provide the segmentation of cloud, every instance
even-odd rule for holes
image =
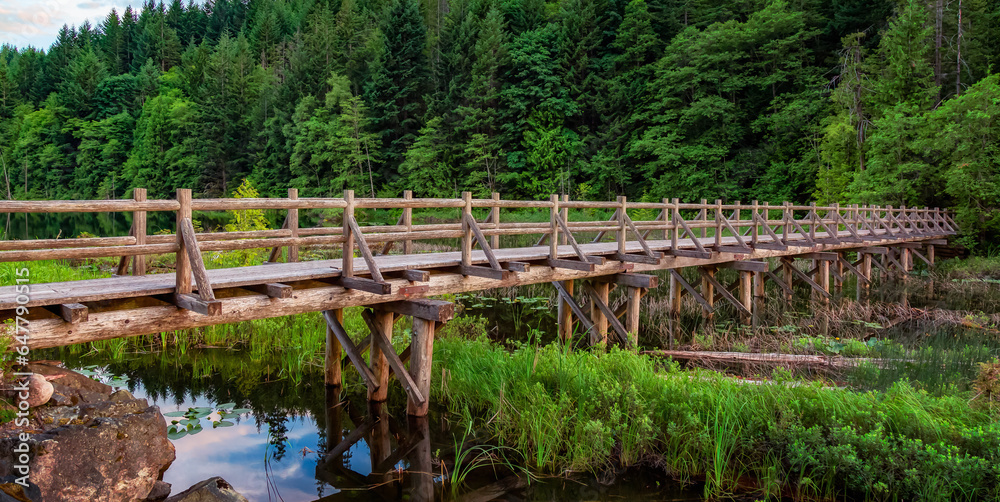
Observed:
[[[126,6],[132,5],[134,9],[140,9],[142,4],[140,0],[89,0],[81,2],[80,0],[42,0],[32,1],[0,0],[0,44],[4,43],[24,47],[30,45],[47,50],[56,39],[60,28],[64,25],[79,26],[86,20],[96,27],[104,20],[113,7],[120,13],[123,12]]]

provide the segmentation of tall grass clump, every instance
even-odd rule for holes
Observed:
[[[900,381],[884,391],[856,391],[827,387],[820,383],[779,379],[769,384],[747,384],[706,370],[682,371],[674,364],[661,369],[648,357],[614,348],[603,354],[569,350],[557,344],[542,346],[522,345],[509,352],[485,339],[443,338],[436,345],[435,363],[444,379],[433,387],[434,400],[444,400],[452,411],[481,418],[481,425],[499,445],[513,447],[525,458],[529,468],[537,472],[597,471],[620,466],[645,465],[660,468],[681,481],[704,480],[707,497],[718,497],[740,490],[753,490],[762,495],[793,492],[798,498],[827,498],[953,500],[982,500],[1000,498],[1000,426],[994,413],[970,406],[966,394],[936,397]]]

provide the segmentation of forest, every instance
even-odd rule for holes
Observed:
[[[396,196],[410,188],[419,197],[499,192],[506,198],[543,198],[555,192],[592,200],[624,195],[635,201],[665,198],[860,203],[954,208],[967,246],[985,253],[1000,230],[1000,56],[1000,3],[984,0],[232,0],[149,2],[140,9],[111,10],[103,21],[63,27],[49,49],[4,45],[0,51],[0,157],[7,199],[126,198],[134,187],[148,187],[150,197],[171,197],[175,187],[193,188],[197,196],[228,196],[247,178],[265,195],[280,195],[293,186],[304,196],[335,196],[350,188],[362,195]]]

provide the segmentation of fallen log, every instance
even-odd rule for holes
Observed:
[[[858,366],[864,363],[872,363],[879,367],[884,367],[890,363],[902,361],[867,358],[851,358],[839,356],[812,355],[806,354],[756,353],[732,352],[694,351],[664,350],[642,351],[643,354],[661,357],[668,357],[679,360],[695,361],[701,363],[743,364],[801,366],[822,366],[830,368],[849,368]]]

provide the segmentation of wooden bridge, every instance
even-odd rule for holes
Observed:
[[[953,219],[942,209],[894,207],[706,202],[628,202],[623,196],[612,202],[574,201],[553,195],[548,202],[474,198],[467,192],[459,199],[416,199],[407,191],[402,198],[356,198],[350,190],[341,198],[299,198],[292,188],[286,198],[238,199],[192,199],[191,190],[177,189],[176,200],[146,200],[146,189],[135,189],[133,200],[0,202],[0,213],[131,212],[132,226],[128,236],[0,241],[0,262],[118,257],[117,273],[111,278],[40,284],[30,281],[30,262],[17,266],[26,279],[0,288],[0,318],[14,320],[32,349],[310,312],[322,311],[328,324],[326,383],[340,385],[342,350],[362,375],[373,401],[385,400],[391,371],[408,391],[410,414],[426,415],[435,327],[453,317],[453,305],[429,296],[548,282],[559,292],[559,335],[569,340],[578,322],[591,344],[609,343],[635,344],[642,296],[657,285],[658,277],[640,272],[670,269],[671,312],[679,315],[682,295],[690,295],[708,317],[723,299],[749,321],[769,279],[791,297],[795,283],[806,283],[820,300],[829,300],[831,275],[837,288],[849,274],[856,275],[860,294],[871,282],[873,269],[910,271],[915,257],[933,265],[935,247],[957,231]],[[274,231],[196,232],[192,217],[195,211],[239,211],[254,209],[285,211],[285,225]],[[265,265],[206,270],[203,252],[272,249]],[[342,308],[368,306],[363,316],[371,333],[356,345],[342,325]],[[305,228],[299,226],[299,209],[340,210],[341,226]],[[413,317],[412,346],[397,355],[388,338],[398,316]],[[148,212],[176,212],[175,234],[148,234]],[[396,225],[364,225],[356,215],[369,210],[402,210]],[[147,274],[147,256],[173,254],[176,258],[175,272]],[[444,222],[414,223],[413,209],[450,210],[456,217]],[[501,212],[526,209],[549,213],[546,222],[505,221]],[[299,261],[300,249],[324,248],[334,259]],[[715,277],[719,267],[739,270],[739,280],[728,288]],[[618,307],[608,304],[610,288],[627,287],[627,301]],[[690,284],[677,270],[697,266],[701,283]],[[518,236],[527,246],[500,248],[501,236]],[[457,251],[417,252],[421,242],[431,242]],[[795,265],[797,258],[812,262],[806,272]],[[594,219],[593,213],[612,213],[611,219]],[[362,358],[365,350],[373,352],[370,365]],[[779,258],[773,271],[765,258]]]

